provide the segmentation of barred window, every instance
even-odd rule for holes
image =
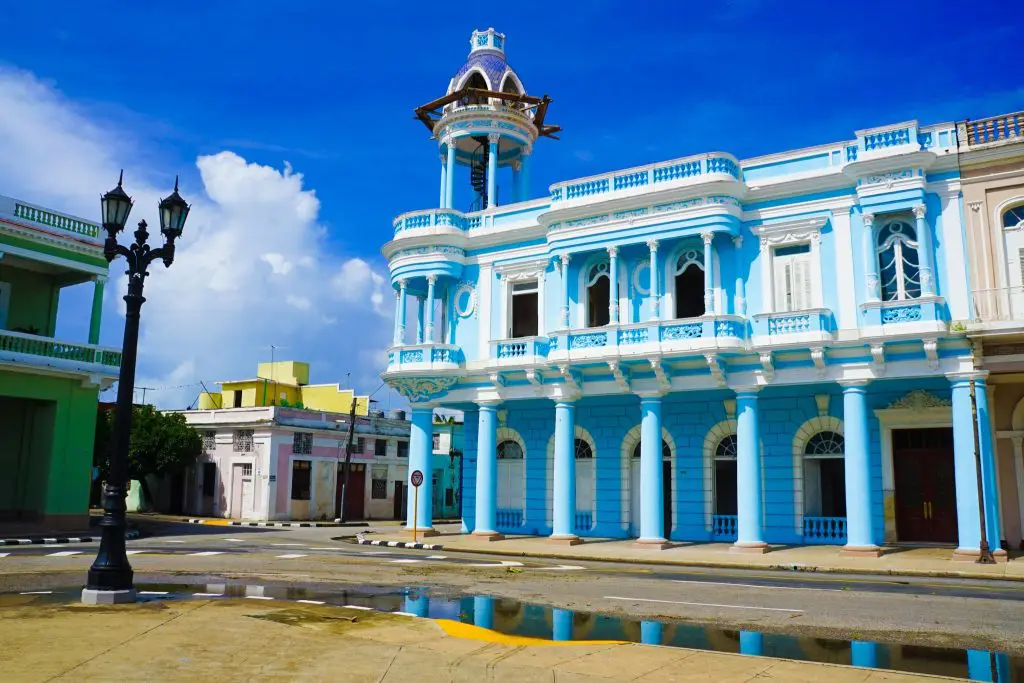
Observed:
[[[397,441],[397,457],[402,458],[408,458],[408,453],[409,445],[407,441]]]
[[[365,442],[365,438],[359,437],[356,442],[356,453],[364,453],[366,445]]]
[[[435,432],[432,436],[432,451],[436,451],[440,450],[440,434]]]
[[[308,432],[297,432],[294,434],[293,445],[293,453],[307,455],[312,454],[313,440],[313,434]]]
[[[215,450],[216,444],[216,431],[204,431],[202,434],[202,447],[204,452]]]
[[[387,495],[387,479],[375,479],[372,480],[372,488],[371,495],[372,499],[386,499]]]
[[[594,457],[593,450],[589,443],[582,439],[577,438],[574,442],[574,447],[575,459],[591,459]]]
[[[233,432],[233,452],[251,452],[253,449],[253,439],[254,431],[250,429],[240,429]]]
[[[241,475],[244,477],[251,477],[253,473],[253,465],[250,463],[242,463],[241,466]]]
[[[381,457],[386,456],[387,450],[387,441],[383,439],[375,439],[375,456]]]

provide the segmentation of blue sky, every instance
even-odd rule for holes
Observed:
[[[183,0],[173,4],[53,1],[5,4],[0,16],[6,29],[0,57],[0,192],[94,218],[96,199],[126,167],[128,190],[140,196],[136,217],[156,218],[151,203],[181,173],[184,194],[198,204],[177,263],[168,273],[154,268],[151,301],[145,310],[140,385],[171,386],[251,375],[274,343],[282,355],[313,361],[314,381],[353,381],[362,392],[377,388],[380,355],[390,338],[392,300],[379,247],[391,237],[390,220],[403,211],[437,204],[438,156],[422,125],[412,119],[412,108],[443,94],[449,78],[465,60],[471,30],[491,26],[507,34],[507,55],[531,94],[551,94],[549,121],[564,126],[563,140],[538,142],[532,173],[535,197],[557,180],[715,149],[746,157],[854,137],[853,130],[915,118],[925,124],[1024,109],[1024,86],[1014,54],[1024,21],[1003,2],[796,3],[749,0],[704,3],[645,1],[518,2],[505,12],[488,3],[207,1]],[[121,327],[117,297],[109,294],[102,341],[118,344]],[[83,337],[87,313],[63,308],[62,335]],[[188,403],[191,388],[156,394],[163,404]],[[79,290],[65,298],[80,308],[88,294]]]

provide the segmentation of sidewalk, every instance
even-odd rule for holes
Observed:
[[[110,681],[133,680],[188,681],[202,680],[235,681],[552,681],[731,681],[768,680],[842,683],[935,681],[951,679],[832,665],[613,642],[557,643],[503,635],[455,622],[437,621],[341,608],[244,600],[190,601],[99,607],[45,604],[35,596],[0,596],[0,673],[3,681]]]
[[[763,555],[737,554],[730,552],[728,543],[679,543],[663,551],[639,547],[633,540],[589,539],[577,546],[552,545],[545,537],[512,536],[500,541],[488,541],[438,528],[442,535],[429,538],[427,542],[442,545],[444,550],[483,553],[507,556],[670,565],[681,566],[757,569],[780,569],[817,572],[993,579],[1024,581],[1024,558],[1011,554],[1015,559],[994,565],[985,565],[950,560],[952,552],[949,548],[906,548],[890,549],[879,558],[850,557],[840,556],[838,546],[777,546],[770,552]],[[390,533],[366,534],[367,539],[389,542],[412,540],[408,534]]]

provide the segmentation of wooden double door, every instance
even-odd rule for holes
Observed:
[[[950,428],[893,430],[892,435],[897,540],[901,542],[940,543],[956,544],[958,537],[953,442],[953,434]]]
[[[344,495],[345,517],[346,521],[365,519],[364,508],[365,486],[367,470],[364,463],[350,463],[348,490]],[[340,462],[337,467],[335,513],[337,517],[341,517],[342,494],[344,487],[344,463]]]

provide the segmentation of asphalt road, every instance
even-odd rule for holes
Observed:
[[[333,528],[257,528],[170,524],[149,528],[159,534],[126,542],[138,581],[256,583],[283,586],[316,586],[320,591],[356,587],[423,586],[450,593],[491,595],[582,611],[713,624],[725,628],[746,628],[803,635],[1002,650],[1024,655],[1024,583],[957,579],[878,577],[781,571],[671,567],[652,565],[498,557],[471,553],[409,550],[356,545],[337,537],[357,530]],[[98,543],[46,546],[0,547],[0,592],[81,585]]]

